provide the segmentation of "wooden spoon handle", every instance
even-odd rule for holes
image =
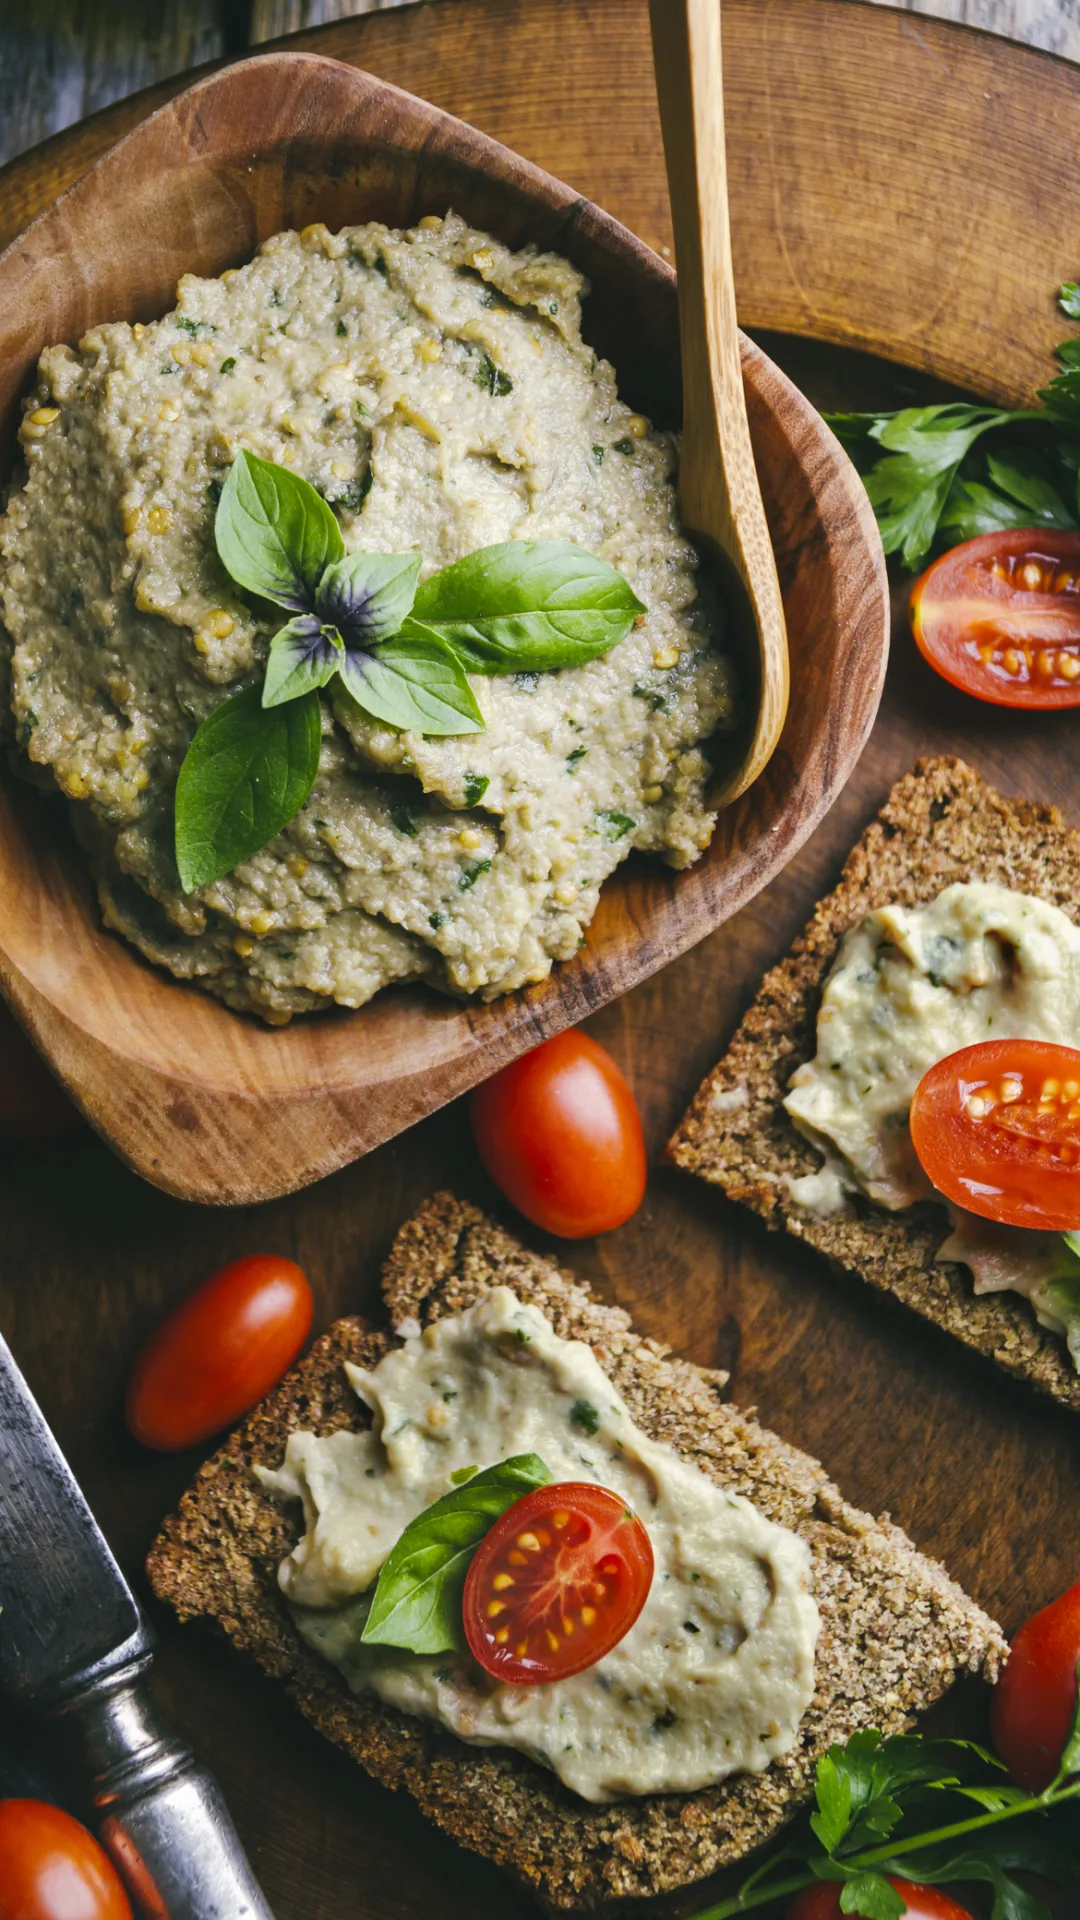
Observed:
[[[786,633],[780,589],[749,436],[735,305],[728,208],[721,51],[720,0],[650,0],[650,18],[678,268],[684,414],[678,498],[684,523],[691,532],[707,535],[732,562],[747,590],[756,620],[761,668],[761,706],[755,738],[744,773],[724,797],[730,800],[759,773],[779,735],[787,705],[788,675]]]

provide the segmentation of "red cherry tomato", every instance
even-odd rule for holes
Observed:
[[[481,1160],[494,1182],[528,1220],[557,1236],[576,1239],[608,1231],[625,1222],[639,1207],[645,1191],[646,1162],[641,1120],[629,1084],[608,1052],[585,1034],[573,1028],[550,1039],[505,1068],[473,1091],[471,1109],[473,1132]]]
[[[909,607],[912,630],[921,652],[943,678],[976,697],[997,705],[1040,709],[1080,706],[1080,534],[1063,531],[1022,529],[982,535],[946,552],[913,584]]]
[[[65,1136],[79,1127],[81,1120],[77,1110],[52,1075],[14,1017],[0,1004],[0,1138],[11,1141],[44,1142]]]
[[[907,1920],[972,1920],[972,1916],[940,1889],[888,1876],[893,1887],[906,1902]],[[823,1882],[800,1891],[787,1908],[785,1920],[846,1920],[840,1905],[841,1884],[833,1882]]]
[[[487,1672],[508,1684],[527,1685],[564,1678],[595,1664],[623,1638],[639,1615],[650,1590],[655,1564],[647,1530],[617,1495],[592,1483],[563,1483],[534,1490],[510,1507],[489,1531],[473,1559],[465,1583],[463,1602],[465,1634],[474,1657]]]
[[[1077,1668],[1080,1661],[1080,1586],[1079,1582],[1030,1618],[1020,1629],[1011,1644],[1010,1656],[993,1692],[991,1707],[991,1727],[994,1746],[1015,1784],[1039,1793],[1055,1778],[1077,1705]]]
[[[90,1833],[66,1812],[45,1802],[21,1799],[0,1800],[0,1920],[132,1920],[132,1909],[121,1882],[108,1857]]]
[[[139,1356],[131,1377],[126,1402],[127,1423],[137,1440],[157,1450],[174,1451],[196,1444],[233,1423],[275,1385],[299,1353],[310,1328],[313,1310],[312,1290],[303,1271],[291,1261],[271,1254],[238,1259],[209,1277],[154,1330]]]
[[[1063,1232],[1080,1227],[1080,1051],[1039,1041],[993,1040],[960,1050],[929,1069],[917,1088],[911,1110],[911,1134],[921,1165],[936,1188],[959,1206],[1002,1224]]]

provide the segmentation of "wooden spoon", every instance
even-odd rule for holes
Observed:
[[[740,757],[720,773],[711,797],[718,806],[734,800],[757,779],[774,751],[785,720],[790,692],[786,625],[776,567],[751,445],[744,394],[731,254],[727,188],[719,0],[650,0],[652,39],[674,233],[678,281],[683,403],[683,437],[678,489],[681,518],[690,538],[720,559],[739,650],[756,685],[756,714],[740,742]]]

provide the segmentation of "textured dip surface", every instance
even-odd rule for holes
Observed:
[[[274,1022],[334,1003],[357,1007],[388,982],[419,976],[452,993],[491,997],[542,978],[581,944],[603,881],[633,848],[659,853],[676,868],[696,860],[712,834],[702,742],[733,719],[731,668],[716,644],[719,609],[698,591],[697,557],[680,532],[675,503],[676,443],[618,400],[613,371],[581,339],[582,276],[557,255],[509,251],[450,215],[401,233],[374,224],[331,234],[321,225],[272,237],[252,262],[215,280],[182,279],[175,312],[150,325],[108,324],[44,354],[20,434],[26,464],[0,521],[0,616],[15,742],[73,800],[77,829],[95,867],[104,917],[153,961]],[[232,585],[214,551],[215,501],[234,457],[243,448],[302,475],[335,507],[347,550],[423,551],[425,576],[480,547],[513,538],[573,540],[621,570],[647,609],[640,625],[602,660],[556,673],[472,680],[487,731],[437,741],[371,722],[340,687],[324,698],[321,769],[308,805],[270,845],[217,884],[183,895],[172,856],[173,790],[195,727],[228,695],[259,679],[272,631]]]
[[[602,1803],[630,1794],[696,1790],[738,1771],[757,1773],[791,1750],[814,1689],[814,1651],[820,1616],[809,1590],[811,1555],[805,1542],[642,1431],[587,1344],[560,1337],[542,1312],[500,1285],[467,1311],[414,1334],[370,1372],[348,1368],[352,1386],[375,1417],[372,1428],[320,1437],[302,1429],[289,1437],[281,1470],[259,1475],[264,1484],[304,1502],[305,1533],[280,1568],[281,1585],[303,1637],[337,1666],[358,1693],[369,1691],[403,1711],[434,1718],[470,1744],[519,1748],[585,1799]],[[374,1581],[405,1525],[452,1488],[453,1476],[521,1454],[538,1454],[556,1482],[595,1482],[621,1495],[648,1530],[656,1568],[644,1610],[616,1648],[580,1673],[544,1684],[517,1687],[491,1679],[466,1653],[421,1655],[362,1642]]]

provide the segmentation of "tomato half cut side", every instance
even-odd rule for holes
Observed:
[[[917,1156],[934,1187],[955,1204],[977,1215],[1008,1225],[1057,1232],[1080,1228],[1080,1051],[1051,1043],[1004,1039],[984,1042],[952,1054],[929,1069],[918,1086],[911,1109],[911,1133]]]
[[[1034,1615],[1019,1630],[1011,1644],[1009,1658],[993,1692],[991,1707],[991,1728],[994,1747],[1014,1783],[1032,1792],[1042,1792],[1056,1776],[1077,1706],[1078,1693],[1077,1672],[1080,1661],[1080,1581]]]
[[[596,1663],[622,1640],[642,1611],[652,1583],[655,1560],[647,1529],[619,1496],[592,1483],[562,1483],[535,1490],[509,1508],[490,1530],[473,1559],[466,1580],[463,1600],[465,1633],[472,1654],[486,1671],[507,1684],[530,1685],[565,1678]]]
[[[925,658],[947,681],[982,700],[1003,706],[1039,709],[1080,707],[1080,534],[1065,531],[1015,529],[980,536],[946,552],[925,571],[911,589],[909,612],[914,637]]]

